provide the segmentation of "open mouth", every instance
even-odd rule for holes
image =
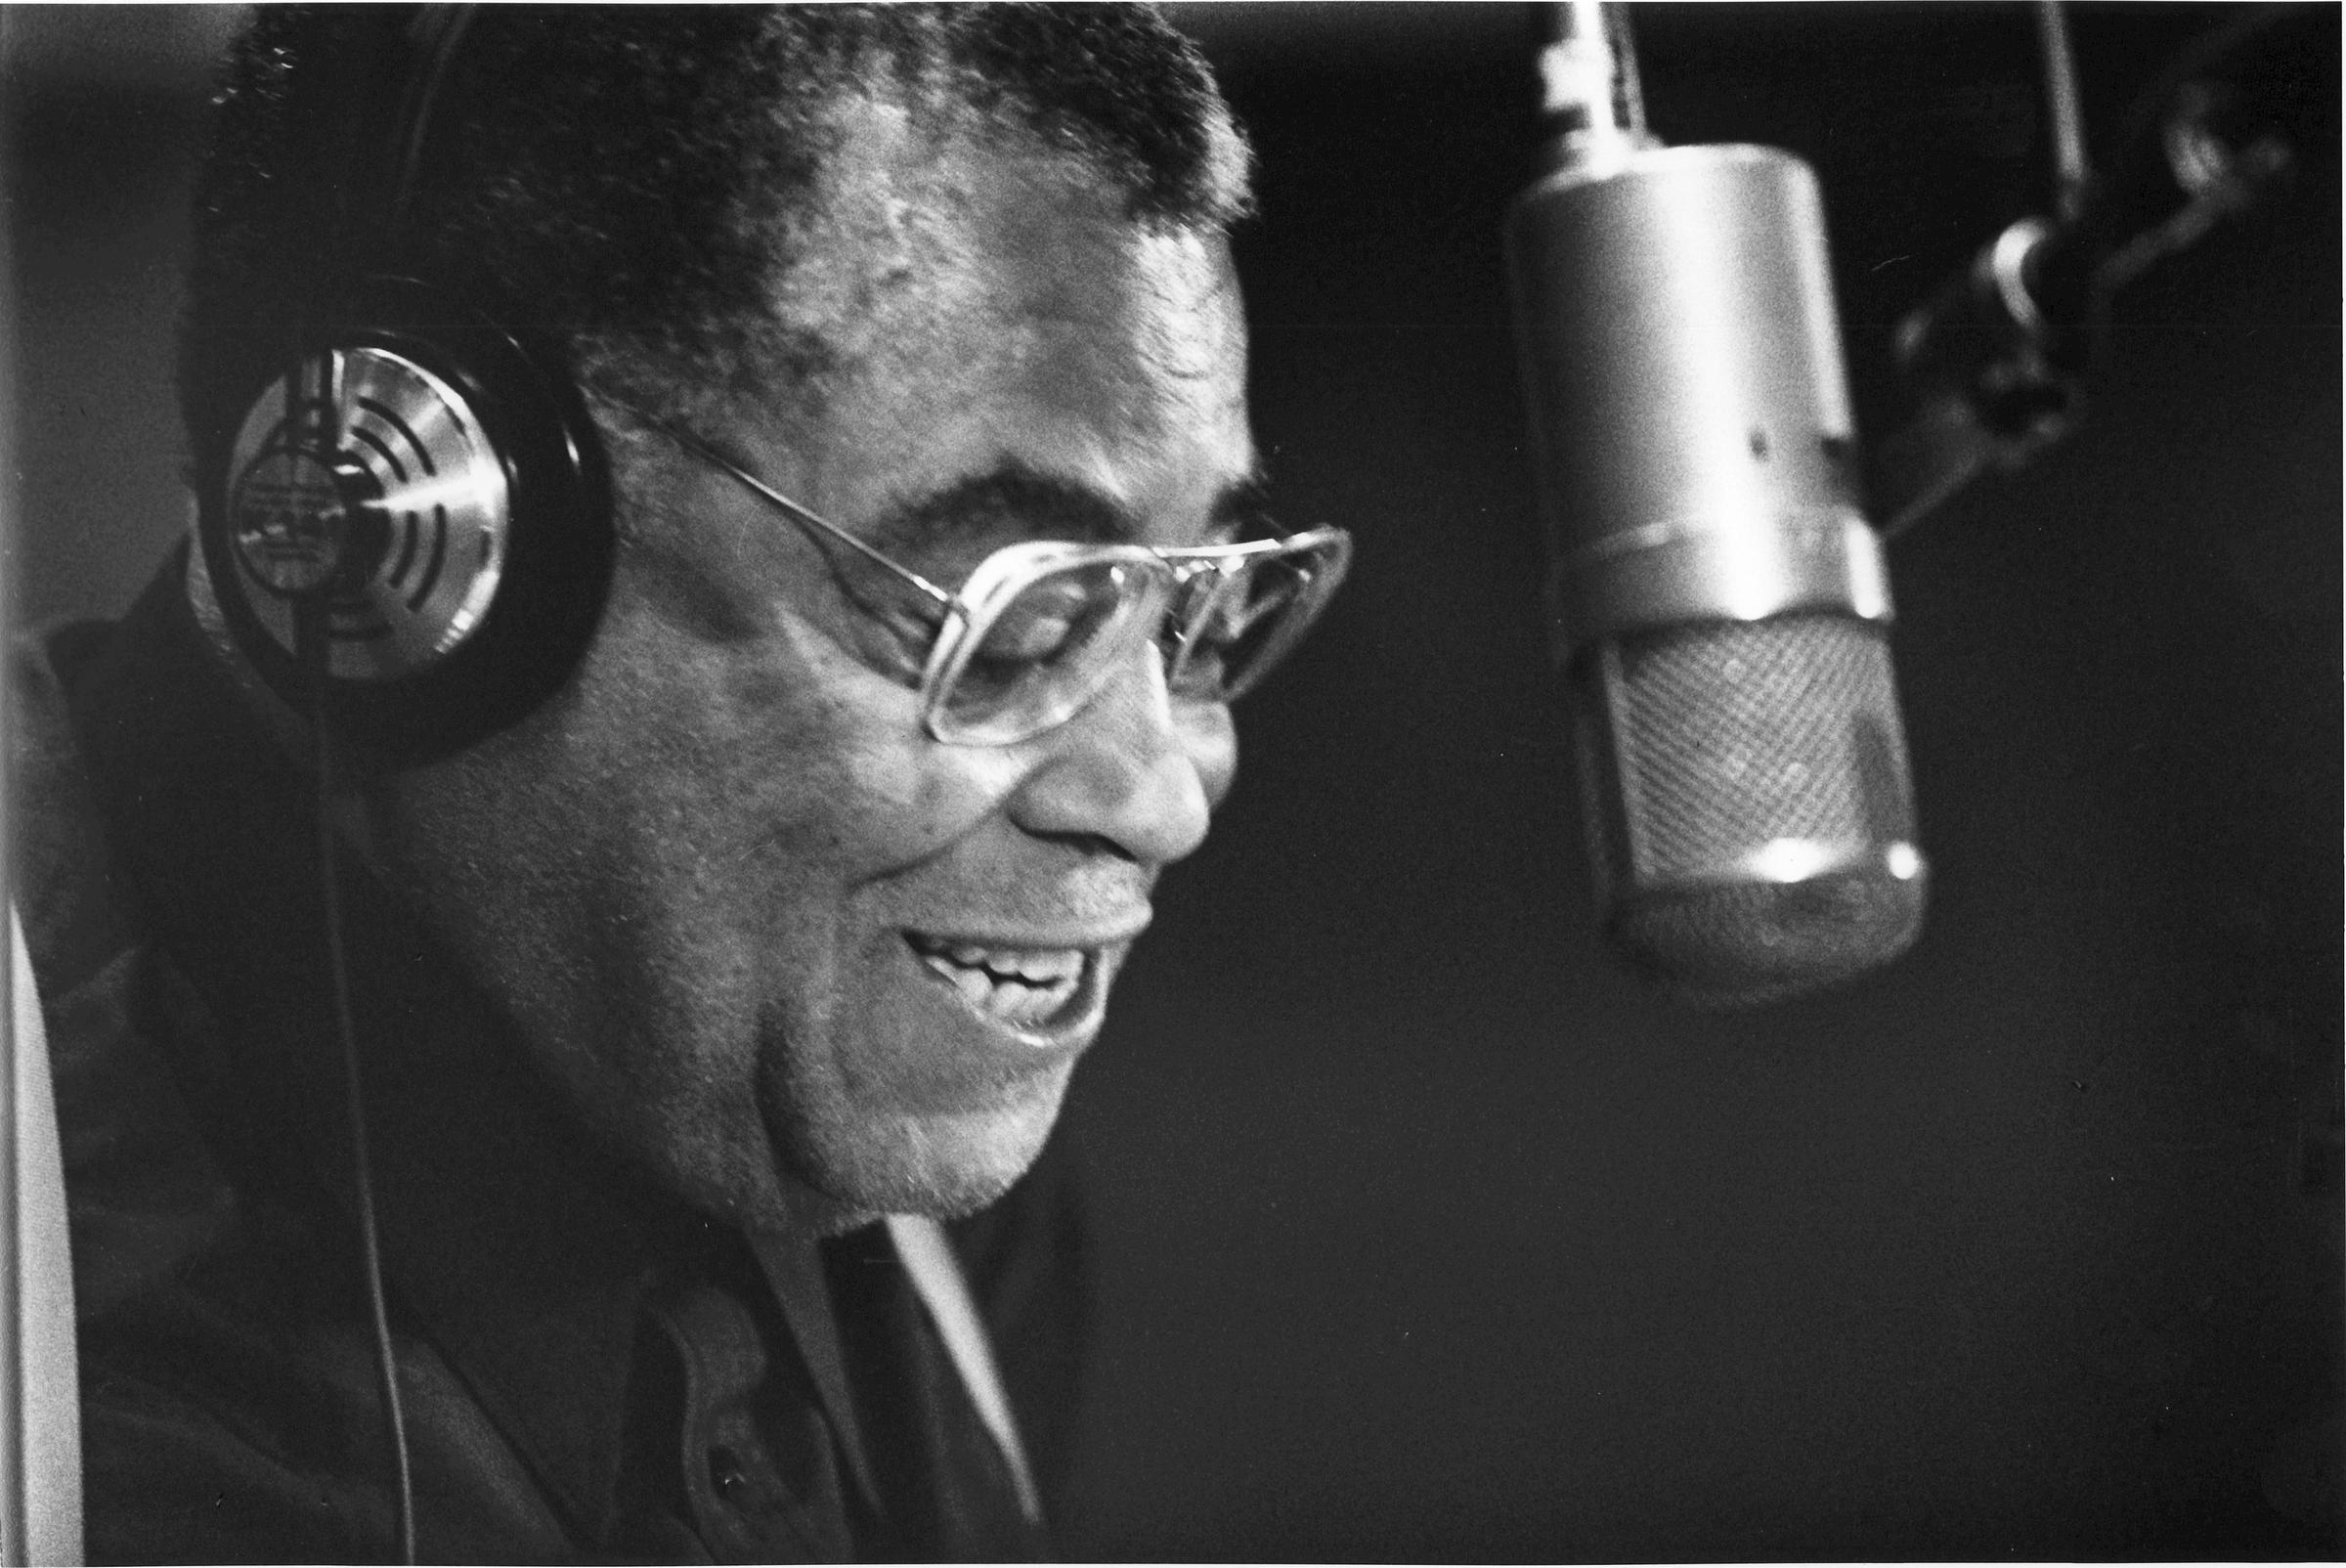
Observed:
[[[1070,948],[1050,949],[991,946],[905,932],[906,940],[923,965],[957,991],[967,1005],[985,1018],[1020,1030],[1039,1029],[1076,1018],[1095,960],[1089,950]]]

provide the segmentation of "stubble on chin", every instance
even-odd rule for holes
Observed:
[[[865,1110],[830,1094],[806,1094],[769,1076],[766,1118],[771,1144],[781,1153],[784,1180],[816,1200],[847,1229],[885,1214],[915,1214],[940,1220],[959,1219],[981,1211],[1000,1199],[1038,1158],[1059,1115],[1072,1069],[1070,1063],[1043,1077],[1007,1084],[981,1108],[955,1113]]]

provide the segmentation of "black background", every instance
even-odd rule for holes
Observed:
[[[2315,136],[2293,196],[2220,232],[2129,297],[2096,366],[2088,425],[2025,472],[1983,482],[1892,549],[1898,666],[1935,901],[1923,942],[1893,968],[1827,997],[1736,1017],[1676,1013],[1615,971],[1594,941],[1558,692],[1542,651],[1541,560],[1496,233],[1531,167],[1534,20],[1513,6],[1176,7],[1205,41],[1261,153],[1263,212],[1238,244],[1254,326],[1256,420],[1287,522],[1352,527],[1361,559],[1324,632],[1244,712],[1241,783],[1205,851],[1173,875],[1069,1115],[1093,1180],[1104,1292],[1065,1534],[1075,1555],[1246,1558],[2337,1556],[2340,1546],[2340,660],[2337,12],[2301,31]],[[8,231],[14,277],[14,592],[28,617],[119,606],[181,521],[167,348],[204,71],[228,19],[168,8],[8,9]],[[1889,327],[2008,219],[2043,206],[2045,164],[2033,22],[2022,6],[1638,7],[1650,117],[1670,141],[1767,141],[1807,156],[1822,177],[1861,429],[1878,441],[1896,410]],[[2093,5],[2072,14],[2093,146],[2106,153],[2130,96],[2227,7]]]

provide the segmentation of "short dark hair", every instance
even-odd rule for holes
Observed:
[[[935,126],[959,118],[993,133],[1020,132],[1088,163],[1124,192],[1136,223],[1226,229],[1247,206],[1248,154],[1199,53],[1151,9],[1136,5],[480,6],[437,92],[396,259],[497,322],[539,331],[575,356],[587,342],[635,362],[632,373],[745,389],[778,351],[791,373],[819,369],[826,345],[776,333],[766,291],[822,170],[829,111],[850,94],[897,98]],[[408,8],[265,5],[231,59],[216,109],[213,147],[198,189],[180,369],[182,406],[199,453],[249,366],[252,342],[317,305],[350,262],[342,190],[353,181],[354,58],[383,52]],[[359,133],[389,139],[387,122]]]

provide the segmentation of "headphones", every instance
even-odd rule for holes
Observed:
[[[198,538],[216,596],[236,645],[269,687],[301,711],[317,707],[353,757],[385,767],[450,754],[518,720],[562,686],[594,632],[608,587],[614,546],[610,488],[601,443],[559,352],[534,334],[498,326],[408,270],[407,213],[433,128],[433,107],[475,8],[426,4],[390,18],[395,66],[384,72],[376,50],[349,49],[345,96],[357,109],[325,162],[339,179],[340,258],[287,332],[257,344],[232,373],[222,421],[197,439]]]
[[[286,332],[249,334],[196,432],[198,545],[236,646],[268,686],[316,725],[321,892],[348,1098],[353,1178],[378,1382],[394,1467],[397,1557],[416,1560],[413,1472],[382,1278],[357,1036],[353,1028],[329,798],[340,759],[381,769],[454,753],[521,719],[562,685],[594,633],[608,587],[613,553],[611,495],[603,453],[577,388],[551,344],[493,323],[407,270],[406,215],[432,130],[432,107],[473,13],[472,6],[423,5],[379,20],[371,8],[348,8],[338,81],[323,82],[355,108],[319,157],[317,196],[339,206],[324,287],[303,298]]]

